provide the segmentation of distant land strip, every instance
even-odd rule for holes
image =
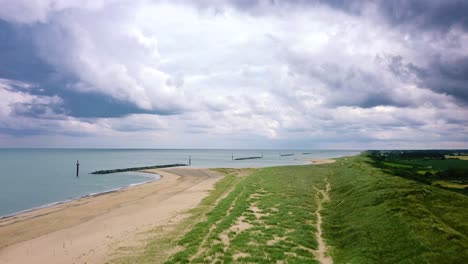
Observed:
[[[135,171],[151,169],[165,168],[172,167],[189,166],[186,164],[167,164],[165,165],[146,166],[144,167],[135,167],[118,169],[108,170],[100,170],[92,172],[90,173],[93,174],[107,174],[123,172],[131,171]]]

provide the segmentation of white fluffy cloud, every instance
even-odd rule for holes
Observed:
[[[210,1],[203,1],[196,4],[186,1],[79,1],[25,1],[7,2],[1,1],[0,17],[11,22],[27,24],[33,29],[34,40],[41,57],[63,75],[73,76],[73,80],[64,88],[83,93],[99,93],[148,111],[171,115],[135,114],[120,118],[99,118],[92,120],[67,117],[63,112],[60,125],[65,131],[68,124],[76,131],[83,131],[88,134],[109,133],[124,135],[142,133],[166,140],[176,135],[183,137],[194,135],[202,140],[210,137],[228,138],[236,135],[266,137],[272,142],[291,139],[304,141],[305,146],[324,146],[316,142],[328,142],[330,147],[375,146],[393,146],[399,142],[414,141],[432,141],[428,147],[463,146],[468,122],[466,107],[458,105],[455,96],[426,87],[413,70],[430,66],[433,60],[427,53],[440,53],[443,48],[446,55],[461,56],[467,51],[456,45],[447,45],[451,40],[443,38],[430,42],[435,37],[429,33],[414,37],[393,27],[377,16],[372,6],[365,10],[368,16],[356,16],[319,4],[306,8],[298,8],[291,4],[273,6],[262,2],[248,12],[243,11],[239,4],[229,5],[222,1],[214,4]],[[18,100],[32,101],[47,105],[61,104],[60,98],[7,92],[7,103],[0,104],[0,111],[4,113]],[[467,37],[466,33],[458,31],[457,42]],[[398,70],[394,67],[395,58],[400,58]]]

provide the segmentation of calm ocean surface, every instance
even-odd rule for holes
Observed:
[[[27,210],[89,195],[117,189],[158,179],[158,175],[134,172],[130,172],[102,175],[93,175],[88,173],[97,170],[179,163],[188,163],[188,156],[192,156],[192,167],[261,167],[283,165],[292,165],[307,164],[306,159],[315,158],[329,158],[354,155],[360,151],[326,150],[187,150],[180,149],[174,150],[148,149],[0,149],[0,217]],[[264,159],[233,161],[231,156],[238,157],[261,156],[263,152]],[[80,177],[75,177],[77,160],[80,160]],[[281,156],[279,155],[293,153],[293,156]],[[311,154],[302,154],[307,151]]]

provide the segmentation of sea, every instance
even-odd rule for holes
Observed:
[[[89,173],[97,170],[101,170],[159,165],[180,163],[185,164],[191,163],[190,167],[199,168],[259,167],[309,164],[308,159],[317,158],[333,158],[359,154],[360,150],[270,150],[252,149],[248,150],[230,149],[26,149],[0,149],[0,218],[8,217],[18,213],[52,205],[92,195],[113,191],[132,186],[158,180],[160,175],[138,172],[127,172],[98,175]],[[261,159],[233,160],[239,157],[262,157]],[[79,161],[79,175],[76,177],[76,165]]]

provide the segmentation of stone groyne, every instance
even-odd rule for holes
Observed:
[[[107,174],[132,171],[137,171],[151,169],[165,168],[172,167],[189,166],[186,164],[167,164],[165,165],[159,165],[140,167],[135,167],[118,169],[108,170],[100,170],[92,172],[90,173],[93,174]]]

